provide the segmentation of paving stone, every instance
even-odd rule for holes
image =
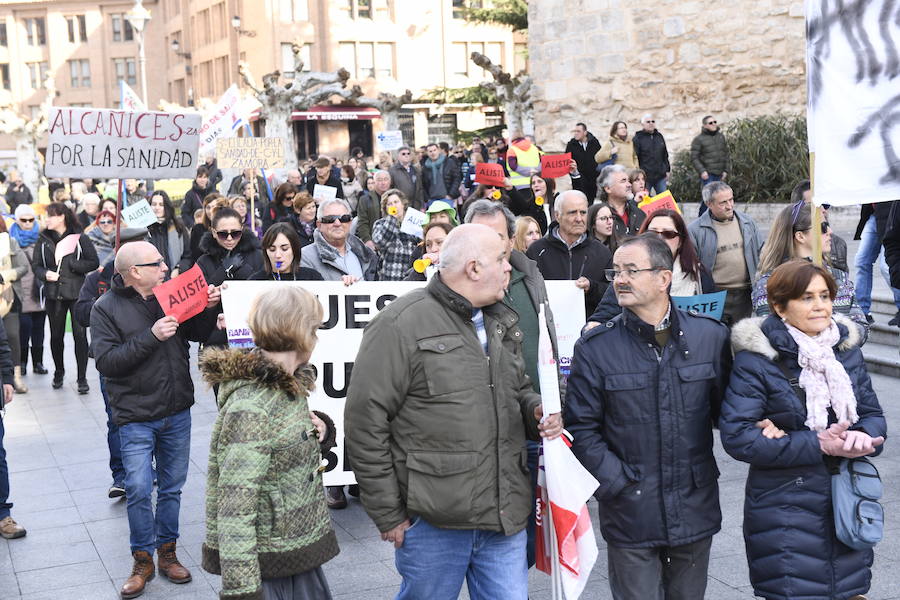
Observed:
[[[53,590],[63,590],[75,585],[110,581],[109,577],[100,560],[95,560],[88,562],[84,562],[53,567],[16,572],[20,590],[23,595]]]

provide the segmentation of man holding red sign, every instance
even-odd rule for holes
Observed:
[[[133,571],[121,590],[122,598],[134,598],[142,593],[147,581],[154,576],[153,553],[158,549],[158,570],[175,584],[191,581],[191,573],[180,564],[175,551],[178,529],[181,489],[186,480],[189,461],[191,421],[190,408],[195,402],[189,364],[188,341],[206,341],[215,326],[220,293],[213,285],[205,289],[206,298],[205,309],[191,318],[177,308],[195,295],[205,283],[191,282],[192,295],[186,284],[179,283],[185,302],[168,303],[171,314],[165,314],[153,290],[163,283],[168,268],[157,249],[148,242],[134,242],[120,248],[115,259],[116,274],[113,278],[111,289],[97,300],[91,313],[92,349],[98,371],[106,377],[112,417],[119,429],[122,459],[126,474],[125,482],[131,551],[134,558]],[[158,490],[155,517],[151,502],[153,482],[150,458],[156,453]],[[182,276],[190,280],[190,271]],[[185,319],[181,324],[175,314]]]

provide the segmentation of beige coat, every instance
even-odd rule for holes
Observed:
[[[611,159],[612,151],[611,153],[613,143],[617,149],[615,164],[623,166],[628,169],[638,168],[638,160],[634,148],[632,135],[627,135],[625,142],[616,137],[611,137],[601,145],[601,149],[596,153],[594,158],[598,165]]]

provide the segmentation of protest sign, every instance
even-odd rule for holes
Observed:
[[[545,155],[541,155],[541,169],[540,176],[543,178],[555,178],[567,175],[569,172],[571,161],[571,153],[563,153],[565,154]]]
[[[237,85],[233,84],[221,97],[215,106],[203,115],[200,131],[200,141],[199,150],[202,155],[210,154],[215,152],[217,139],[234,136],[242,123],[249,119],[250,114],[262,105],[253,97],[241,98]]]
[[[192,268],[172,279],[160,285],[153,288],[153,292],[164,312],[168,316],[174,316],[181,323],[202,312],[207,306],[208,300],[207,283],[199,265],[195,264]]]
[[[358,282],[348,287],[339,282],[292,281],[288,282],[258,281],[232,281],[222,289],[222,306],[225,317],[227,334],[230,347],[253,348],[252,334],[247,324],[250,306],[257,295],[276,286],[293,285],[304,288],[317,296],[324,309],[324,322],[318,332],[318,343],[309,361],[316,371],[316,387],[308,398],[310,409],[323,411],[335,421],[337,446],[324,457],[328,462],[324,475],[324,485],[347,485],[356,481],[344,457],[343,424],[344,407],[352,369],[365,327],[372,318],[399,296],[424,286],[426,282]],[[569,311],[577,315],[580,307],[580,323],[575,319],[557,318],[557,337],[560,342],[560,363],[564,352],[569,365],[584,319],[584,294],[570,282],[551,282],[547,284],[569,284],[564,291],[562,286],[548,285],[548,294],[552,310],[561,313]],[[572,330],[561,331],[561,325]],[[552,290],[562,290],[562,296]]]
[[[584,298],[584,290],[575,286],[573,281],[565,280],[545,280],[548,298],[555,324],[559,357],[558,363],[561,374],[566,378],[570,375],[572,358],[574,354],[574,347],[581,334],[581,329],[586,321]]]
[[[666,209],[674,210],[680,214],[682,214],[670,191],[669,190],[655,196],[645,198],[638,205],[648,216],[657,210]]]
[[[334,200],[337,196],[337,188],[332,186],[316,184],[315,183],[313,191],[313,198],[320,203],[325,200]]]
[[[404,215],[404,218],[400,226],[400,231],[419,238],[423,238],[423,228],[426,218],[426,214],[408,206]]]
[[[142,199],[122,209],[121,216],[125,223],[131,227],[147,227],[157,222],[157,218],[146,199]]]
[[[57,264],[57,272],[59,272],[59,268],[64,257],[75,252],[75,250],[79,244],[80,234],[69,234],[60,240],[55,247],[54,257]]]
[[[234,169],[245,169],[252,168],[269,169],[280,168],[284,166],[284,142],[281,138],[237,137],[217,139],[216,146],[216,157],[219,168]]]
[[[45,158],[45,173],[48,177],[141,178],[153,179],[192,178],[196,175],[200,120],[200,115],[193,114],[64,107],[51,107],[49,117],[49,136]]]
[[[398,130],[385,130],[376,135],[376,138],[380,149],[388,151],[399,149],[403,144],[402,131]]]
[[[671,299],[677,308],[684,311],[694,311],[698,313],[707,315],[715,318],[721,320],[725,304],[726,295],[725,291],[691,296],[673,296]]]
[[[500,164],[483,162],[475,164],[475,182],[489,186],[503,187],[505,184],[505,177],[503,168]]]

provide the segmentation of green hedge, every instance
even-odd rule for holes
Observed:
[[[723,128],[727,141],[732,161],[732,170],[727,180],[734,190],[736,202],[789,202],[791,190],[800,180],[809,178],[809,160],[805,117],[780,114],[734,120]],[[669,186],[675,198],[680,202],[700,202],[699,177],[691,164],[689,148],[677,152],[672,163],[672,172]]]

